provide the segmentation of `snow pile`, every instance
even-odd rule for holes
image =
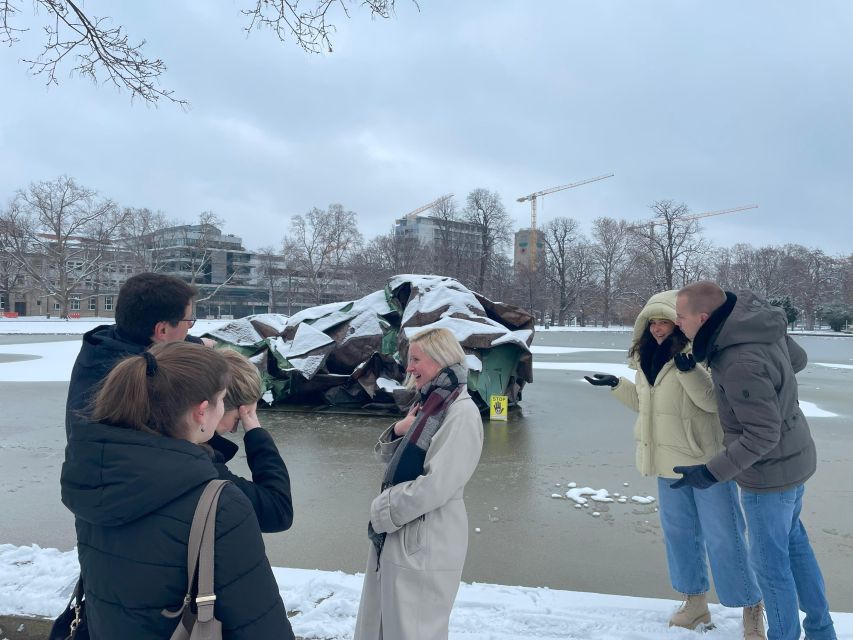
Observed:
[[[569,499],[580,505],[585,505],[588,501],[582,496],[589,496],[590,499],[596,502],[614,502],[614,500],[606,489],[600,489],[596,490],[589,487],[585,487],[581,488],[572,488],[567,491],[565,495]]]
[[[450,621],[450,640],[661,640],[697,640],[696,632],[666,626],[668,619],[680,602],[671,600],[476,583],[462,583]],[[335,571],[274,568],[274,574],[296,635],[309,639],[350,640],[353,635],[363,577]],[[21,547],[0,544],[0,615],[20,615],[55,617],[65,605],[79,570],[75,551],[62,552],[37,546]],[[711,604],[714,628],[701,635],[704,640],[740,640],[742,636],[741,610]],[[853,613],[833,613],[838,640],[853,640]],[[571,552],[561,556],[570,575],[572,565]]]

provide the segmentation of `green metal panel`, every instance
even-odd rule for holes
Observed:
[[[482,372],[469,371],[468,385],[470,389],[476,390],[484,402],[488,403],[491,395],[504,395],[509,379],[513,374],[521,356],[521,350],[515,345],[499,345],[480,355],[482,363]]]

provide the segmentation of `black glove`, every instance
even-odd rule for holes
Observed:
[[[676,353],[673,358],[675,365],[681,372],[687,372],[695,368],[696,362],[692,353],[690,354]]]
[[[679,466],[674,467],[673,471],[684,476],[672,484],[670,488],[675,489],[687,486],[691,486],[698,489],[706,489],[710,487],[718,481],[708,469],[706,465]]]
[[[595,373],[592,378],[588,376],[584,376],[584,379],[591,384],[595,386],[605,386],[616,387],[620,380],[615,376],[607,374],[601,374]]]

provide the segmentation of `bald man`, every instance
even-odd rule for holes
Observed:
[[[808,640],[837,640],[830,613],[823,578],[800,516],[805,481],[816,471],[816,452],[807,421],[799,406],[795,372],[804,368],[807,360],[805,351],[786,335],[787,321],[783,311],[749,291],[725,292],[715,283],[703,280],[680,289],[676,301],[676,323],[692,342],[695,362],[708,364],[714,381],[719,417],[724,433],[724,450],[706,464],[674,468],[684,476],[677,484],[703,488],[734,478],[741,490],[741,501],[747,521],[750,556],[766,606],[769,640],[800,640],[799,609],[806,613],[803,625]]]

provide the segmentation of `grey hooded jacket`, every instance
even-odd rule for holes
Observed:
[[[747,290],[735,295],[727,292],[727,302],[714,313],[699,331],[693,344],[697,359],[706,360],[711,368],[717,400],[719,417],[724,433],[724,450],[707,463],[708,470],[721,482],[734,478],[743,489],[755,492],[781,492],[804,483],[816,471],[816,449],[805,417],[799,406],[795,372],[803,369],[807,361],[805,351],[786,335],[787,324],[783,311]]]

